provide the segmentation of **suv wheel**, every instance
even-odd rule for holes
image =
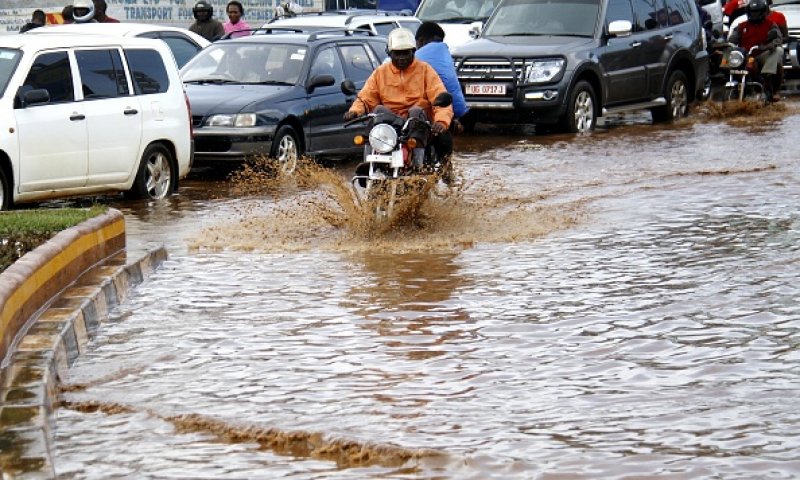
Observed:
[[[592,87],[588,82],[581,80],[575,85],[570,94],[566,114],[561,120],[561,130],[572,133],[584,133],[589,132],[594,129],[596,122],[595,93]]]
[[[134,183],[131,193],[138,198],[143,198],[153,200],[160,200],[172,193],[174,186],[176,182],[177,174],[174,167],[175,163],[168,149],[162,145],[158,144],[154,144],[147,147],[142,156],[141,164]]]
[[[4,169],[0,167],[0,211],[4,211],[9,209],[11,205],[12,192],[11,185],[10,181]]]
[[[670,76],[666,85],[665,94],[667,102],[665,106],[652,109],[652,114],[654,122],[660,122],[677,120],[683,117],[687,116],[689,107],[688,84],[686,76],[681,70],[675,70]]]
[[[293,173],[296,168],[301,152],[301,148],[298,140],[298,136],[294,129],[288,125],[284,125],[278,129],[273,141],[271,152],[271,156],[279,162],[281,173],[288,174]]]

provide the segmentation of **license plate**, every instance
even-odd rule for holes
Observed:
[[[506,84],[465,84],[466,95],[505,95],[506,91]]]

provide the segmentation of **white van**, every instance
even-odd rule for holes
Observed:
[[[46,35],[10,35],[0,37],[0,127],[4,133],[0,138],[0,209],[9,209],[13,204],[63,197],[121,191],[143,198],[160,199],[175,191],[179,179],[189,174],[192,157],[191,115],[175,62],[167,45],[161,41],[148,39],[53,33]]]
[[[456,47],[465,43],[478,35],[483,24],[489,17],[500,0],[422,0],[415,14],[422,22],[429,21],[438,23],[445,32],[445,42],[451,50]]]

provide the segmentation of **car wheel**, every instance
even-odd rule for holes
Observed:
[[[0,167],[0,211],[4,211],[10,209],[12,204],[12,188],[10,179],[4,169]]]
[[[169,150],[161,144],[154,144],[147,147],[143,154],[137,175],[131,192],[135,197],[156,200],[162,199],[172,193],[177,183],[177,173],[174,167],[175,163]]]
[[[272,144],[271,157],[277,160],[279,164],[281,172],[285,174],[289,174],[293,173],[297,166],[298,160],[301,154],[301,148],[298,140],[298,136],[293,127],[285,125],[278,129]]]
[[[688,115],[689,105],[688,82],[685,74],[679,70],[674,70],[670,76],[664,93],[667,103],[665,106],[652,109],[653,121],[660,122],[677,120]]]
[[[592,86],[587,82],[581,79],[574,87],[570,93],[566,113],[560,123],[560,130],[571,133],[584,133],[592,131],[595,127],[596,123],[596,97]]]

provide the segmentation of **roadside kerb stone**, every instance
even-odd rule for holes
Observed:
[[[159,245],[131,260],[125,249],[124,217],[119,211],[112,210],[60,233],[44,245],[25,255],[18,269],[16,263],[0,275],[0,328],[3,365],[0,369],[0,472],[3,478],[55,478],[52,441],[58,395],[58,383],[72,363],[77,359],[108,315],[109,309],[123,301],[129,289],[145,280],[167,257],[166,250]]]

